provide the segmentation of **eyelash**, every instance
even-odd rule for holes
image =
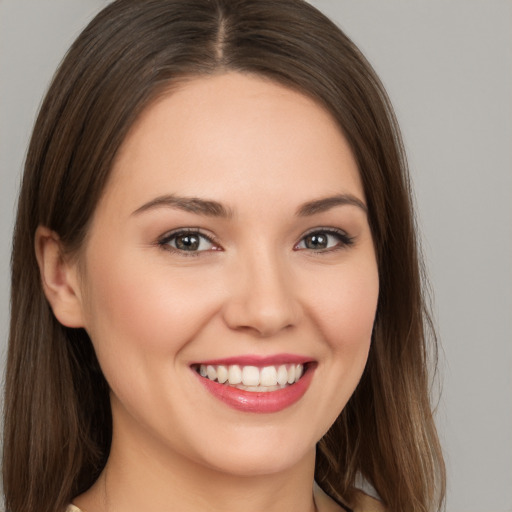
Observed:
[[[347,248],[354,244],[354,237],[352,237],[342,230],[331,228],[316,228],[308,232],[303,235],[298,243],[294,246],[294,250],[300,251],[304,250],[308,250],[316,254],[328,253]],[[195,250],[189,251],[177,248],[170,245],[171,242],[181,236],[192,235],[211,244],[215,247],[212,251],[218,251],[222,250],[213,236],[207,235],[198,228],[184,228],[166,234],[157,241],[157,245],[164,250],[179,254],[179,255],[189,257],[196,257],[203,253],[207,253],[212,250]],[[332,247],[316,249],[300,248],[299,245],[305,242],[306,238],[315,235],[323,235],[332,236],[338,239],[338,243]]]
[[[304,234],[298,244],[295,245],[294,250],[308,250],[307,248],[299,248],[298,246],[305,241],[306,238],[315,235],[323,235],[332,236],[338,239],[338,243],[332,247],[330,247],[323,249],[309,249],[309,250],[315,254],[323,254],[345,249],[353,245],[355,240],[354,237],[349,236],[346,232],[340,229],[330,228],[321,228],[316,228]]]
[[[204,241],[204,240],[216,247],[213,251],[221,250],[219,245],[216,243],[215,238],[202,232],[202,230],[198,228],[184,228],[166,234],[157,241],[158,246],[164,250],[188,257],[196,257],[205,252],[211,252],[207,250],[197,251],[190,251],[182,250],[176,247],[171,246],[170,242],[181,236],[193,235]]]

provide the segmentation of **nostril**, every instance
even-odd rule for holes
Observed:
[[[254,304],[229,304],[224,311],[224,318],[226,323],[231,329],[261,338],[268,338],[284,330],[291,330],[298,322],[299,316],[294,308],[287,305],[283,305],[272,308],[266,306],[259,308]]]
[[[297,298],[293,280],[288,272],[289,268],[277,261],[269,254],[260,252],[261,258],[245,261],[243,274],[236,272],[232,275],[234,280],[231,284],[230,293],[226,298],[223,307],[224,318],[227,325],[232,329],[263,338],[271,336],[285,329],[290,329],[299,322],[301,315],[301,306]]]

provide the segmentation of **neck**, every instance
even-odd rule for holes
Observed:
[[[91,489],[74,500],[76,505],[86,512],[138,512],[143,509],[163,512],[179,510],[219,512],[229,510],[243,510],[247,512],[280,512],[287,509],[296,512],[314,512],[313,487],[315,456],[314,448],[293,466],[268,474],[234,474],[201,464],[170,449],[163,448],[160,443],[148,436],[141,442],[140,432],[132,437],[125,432],[117,432],[114,425],[114,433],[110,455],[106,466],[100,477]]]

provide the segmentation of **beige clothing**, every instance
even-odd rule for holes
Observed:
[[[382,502],[360,491],[358,494],[356,502],[353,509],[354,512],[386,512],[386,508],[384,506]]]
[[[322,491],[319,486],[315,483],[314,488],[314,497],[318,512],[344,512],[342,508],[337,505],[333,500]],[[362,492],[360,492],[358,496],[356,505],[352,512],[386,512],[381,502],[369,496]],[[69,505],[65,512],[86,512],[73,505]]]

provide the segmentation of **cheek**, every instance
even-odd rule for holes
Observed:
[[[126,360],[132,355],[143,353],[144,358],[161,355],[177,353],[215,312],[216,296],[215,287],[209,285],[201,275],[185,272],[179,273],[170,271],[165,265],[157,265],[137,256],[115,259],[115,266],[92,261],[91,277],[88,296],[88,330],[98,353],[116,352],[116,358]]]
[[[358,355],[367,353],[370,344],[379,293],[379,283],[376,265],[371,264],[348,267],[330,279],[326,279],[323,287],[324,291],[316,302],[316,312],[315,317],[322,332],[332,351],[347,356],[351,354]]]
[[[379,292],[379,283],[376,264],[350,266],[325,281],[324,292],[315,304],[316,309],[314,315],[318,330],[321,331],[325,349],[321,367],[323,377],[322,388],[318,394],[317,406],[319,411],[323,409],[326,420],[323,434],[332,424],[343,409],[357,387],[366,365],[370,346]]]

